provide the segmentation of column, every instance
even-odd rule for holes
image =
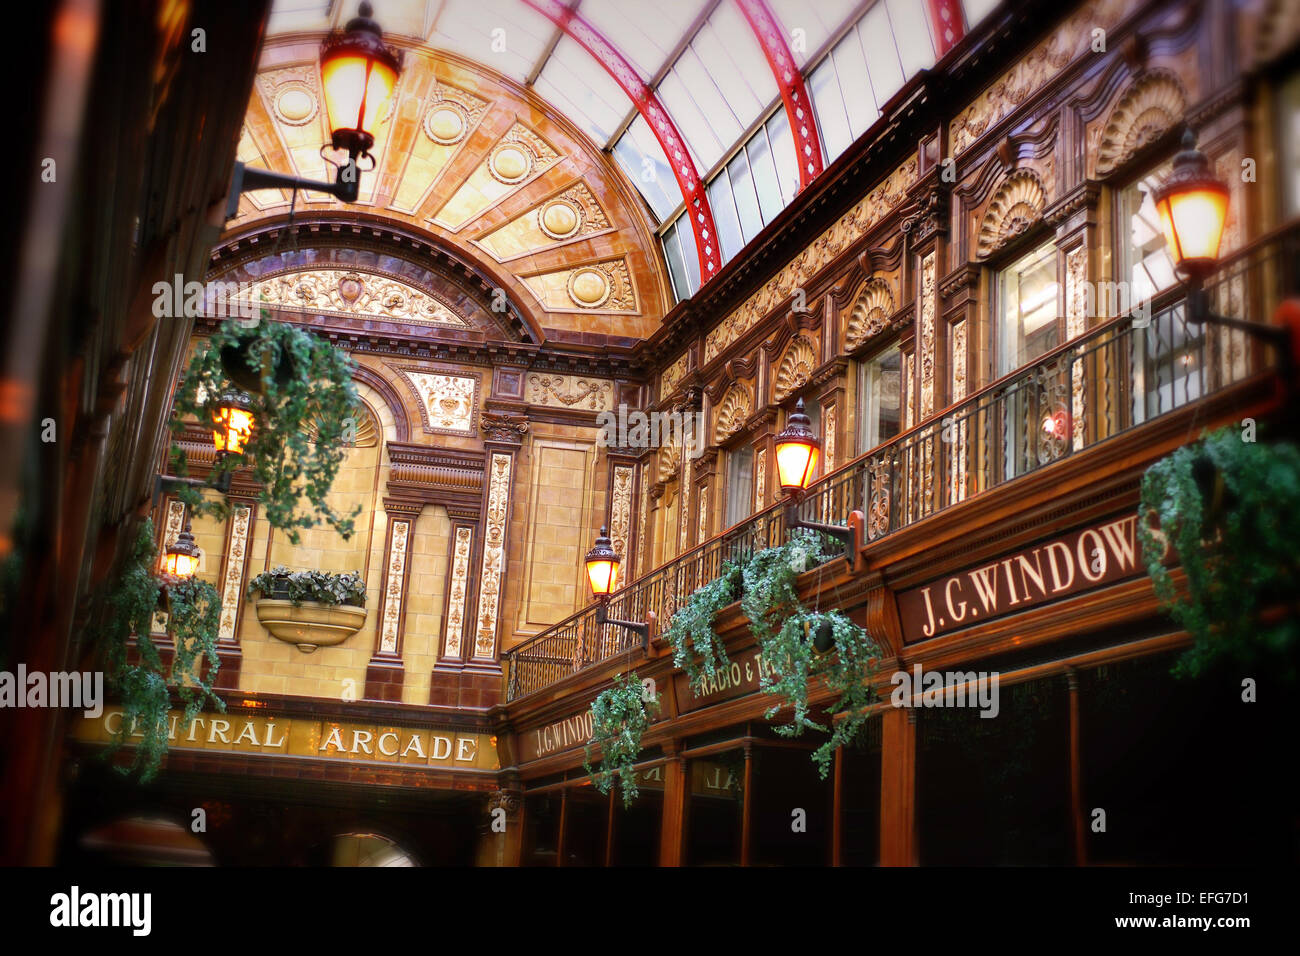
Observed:
[[[409,586],[410,568],[409,552],[421,506],[415,503],[384,499],[386,531],[384,574],[382,578],[379,617],[377,621],[375,648],[366,670],[365,699],[401,703],[404,678],[401,648],[405,622],[406,598]]]

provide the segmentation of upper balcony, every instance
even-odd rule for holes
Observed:
[[[1141,444],[1144,429],[1165,415],[1197,404],[1276,367],[1279,357],[1244,330],[1187,324],[1183,288],[1167,290],[1140,312],[1113,318],[842,466],[810,487],[798,510],[802,519],[844,525],[852,510],[861,510],[866,518],[865,548],[921,520],[1062,461],[1086,449],[1118,439]],[[717,576],[724,563],[786,540],[785,503],[778,502],[623,587],[610,599],[609,617],[640,622],[653,611],[661,632],[691,593]],[[597,622],[597,606],[591,605],[503,654],[507,702],[533,694],[628,650],[628,632]],[[1213,312],[1257,321],[1272,314],[1284,297],[1295,295],[1300,277],[1300,225],[1292,224],[1253,243],[1225,259],[1206,285]]]

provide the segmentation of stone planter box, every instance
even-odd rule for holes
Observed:
[[[349,605],[329,605],[308,601],[304,601],[296,605],[287,599],[261,598],[254,602],[259,622],[276,638],[295,645],[304,653],[313,653],[318,647],[339,645],[361,628],[366,620],[366,608]]]

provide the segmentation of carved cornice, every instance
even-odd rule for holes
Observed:
[[[941,299],[951,298],[963,289],[977,285],[982,271],[981,267],[972,263],[967,263],[960,266],[948,275],[938,286]]]
[[[1096,208],[1100,196],[1101,186],[1094,182],[1086,181],[1048,207],[1043,214],[1043,218],[1051,227],[1057,227],[1081,210]]]
[[[691,461],[694,477],[697,479],[706,476],[716,463],[719,457],[718,448],[711,448],[702,453],[700,457]]]
[[[390,496],[408,508],[421,506],[426,503],[472,507],[476,513],[481,498],[484,470],[484,453],[475,451],[440,448],[419,444],[389,441],[387,445],[390,463],[388,490]]]

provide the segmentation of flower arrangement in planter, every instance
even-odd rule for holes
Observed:
[[[635,672],[617,675],[612,686],[601,692],[593,702],[591,709],[592,721],[591,738],[585,746],[584,767],[601,794],[608,794],[616,779],[620,787],[624,806],[629,808],[639,793],[634,766],[641,749],[641,739],[660,707],[659,694],[649,698]],[[601,749],[600,771],[593,770],[591,760],[595,746]]]
[[[101,601],[97,617],[101,623],[92,632],[95,652],[102,658],[110,691],[121,700],[122,724],[106,755],[114,754],[128,739],[135,747],[133,763],[118,768],[125,773],[139,771],[142,783],[154,778],[168,750],[169,719],[173,686],[184,706],[180,729],[187,729],[206,703],[223,713],[226,705],[212,690],[220,664],[217,652],[220,598],[213,584],[196,579],[168,580],[157,574],[153,522],[147,518],[142,524],[123,569]],[[168,631],[174,643],[170,668],[165,662],[150,632],[161,597],[166,605]],[[137,652],[131,661],[131,638]]]
[[[254,601],[259,620],[274,637],[296,645],[303,653],[311,653],[321,646],[330,646],[341,643],[361,628],[366,618],[365,602],[366,592],[363,577],[356,571],[338,573],[315,570],[291,571],[287,566],[279,565],[252,578],[247,589],[247,598]]]
[[[241,453],[218,455],[208,482],[214,486],[237,468],[248,467],[258,484],[258,497],[268,522],[298,544],[300,530],[325,521],[346,538],[351,536],[360,506],[348,515],[336,513],[326,499],[344,455],[343,435],[348,422],[357,419],[358,397],[352,379],[353,363],[345,353],[322,338],[290,324],[269,321],[269,311],[262,310],[262,319],[251,326],[229,319],[196,351],[181,379],[174,402],[173,435],[183,432],[187,415],[205,422],[212,418],[212,402],[236,389],[248,394],[254,423]],[[188,487],[177,492],[195,515],[210,515],[224,521],[230,511],[227,499],[205,497],[199,489]],[[184,476],[188,471],[184,449],[173,445],[171,466],[175,475]],[[303,497],[311,504],[310,510],[299,510]]]
[[[825,779],[836,749],[855,740],[866,724],[865,708],[874,700],[873,679],[881,652],[863,629],[838,610],[809,610],[800,602],[795,584],[799,574],[835,556],[818,533],[798,528],[784,544],[755,553],[738,562],[725,566],[718,579],[693,593],[671,621],[664,637],[674,647],[674,662],[685,671],[693,687],[728,666],[723,645],[711,626],[715,613],[738,598],[767,667],[760,671],[760,689],[782,698],[765,712],[770,720],[789,707],[790,721],[775,728],[782,736],[797,737],[809,728],[831,734],[811,757]],[[818,679],[838,697],[831,710],[842,715],[828,727],[810,718],[809,688]]]
[[[1174,667],[1175,676],[1196,677],[1221,662],[1268,672],[1294,682],[1297,672],[1295,651],[1300,641],[1300,615],[1295,612],[1300,583],[1300,449],[1295,444],[1255,442],[1240,427],[1228,426],[1178,450],[1151,466],[1143,477],[1138,525],[1144,561],[1163,607],[1193,640]],[[1175,562],[1183,571],[1186,587],[1180,588],[1171,567]]]

